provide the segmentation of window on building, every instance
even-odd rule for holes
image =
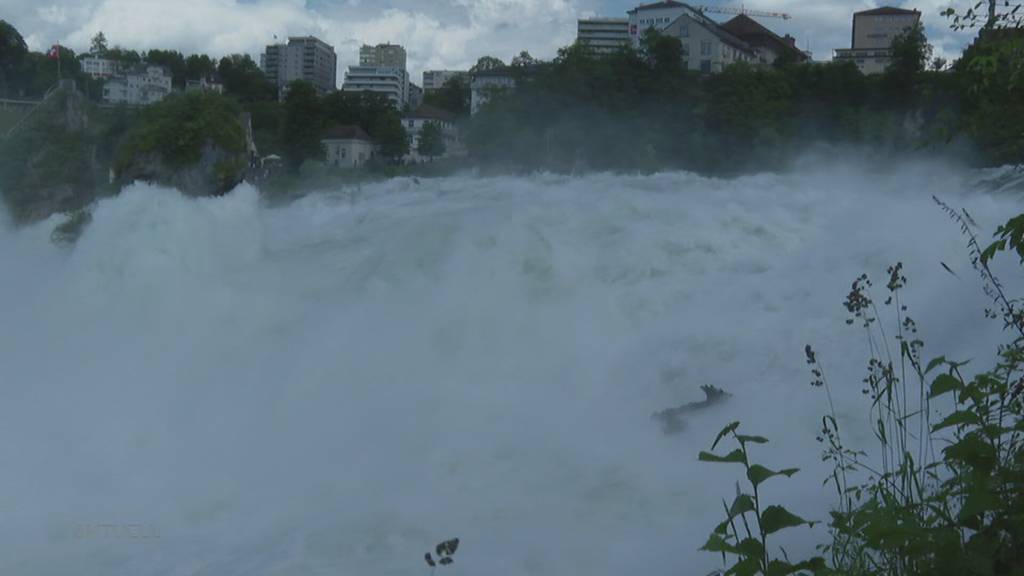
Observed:
[[[701,72],[706,74],[710,74],[712,69],[712,64],[711,60],[701,60]]]
[[[684,38],[688,38],[689,36],[689,28],[688,23],[684,23],[681,25],[680,32],[680,36]]]
[[[712,53],[712,42],[708,41],[701,41],[701,56],[710,56]]]

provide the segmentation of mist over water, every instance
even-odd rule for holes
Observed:
[[[95,207],[93,222],[73,249],[48,241],[57,219],[19,230],[0,225],[0,395],[0,570],[3,574],[214,575],[426,574],[423,554],[443,538],[463,539],[449,574],[705,574],[720,563],[715,555],[698,552],[740,476],[739,467],[697,463],[697,455],[729,420],[773,440],[756,457],[770,467],[801,466],[796,478],[765,483],[766,497],[810,519],[825,520],[832,501],[815,437],[826,402],[823,392],[811,388],[802,348],[812,343],[826,368],[852,445],[871,446],[860,383],[867,356],[863,333],[846,325],[842,302],[858,274],[871,273],[881,303],[887,265],[902,260],[909,278],[905,299],[926,343],[925,357],[973,358],[984,369],[1001,337],[999,325],[984,319],[985,300],[958,229],[930,200],[933,194],[970,211],[984,237],[1024,207],[1019,195],[979,186],[989,175],[920,162],[900,169],[812,163],[796,173],[716,180],[683,173],[632,176],[406,179],[313,195],[272,209],[247,185],[222,198],[186,199],[174,191],[139,184]],[[701,398],[702,383],[731,391],[730,402],[692,417],[685,433],[665,437],[650,413]],[[808,553],[827,536],[821,527],[794,531],[781,541],[793,557]],[[1009,261],[1003,277],[1012,292],[1022,278]]]

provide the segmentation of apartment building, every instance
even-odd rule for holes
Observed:
[[[427,93],[438,90],[443,87],[446,83],[454,78],[465,78],[468,82],[469,76],[469,71],[441,70],[429,70],[423,72],[423,90]]]
[[[405,110],[416,97],[406,69],[407,55],[403,46],[392,44],[381,44],[374,46],[364,45],[359,50],[360,65],[350,66],[346,73],[342,90],[348,92],[372,92],[384,94],[393,102],[398,110]]]
[[[310,82],[322,95],[337,90],[337,58],[333,47],[313,36],[290,37],[287,44],[268,45],[260,60],[260,66],[268,80],[279,88],[279,93],[283,96],[284,90],[290,82],[297,80]]]
[[[889,7],[882,7],[876,9],[858,12],[853,15],[851,49],[835,49],[834,54],[834,61],[853,61],[863,73],[868,75],[884,73],[892,61],[892,44],[895,38],[919,24],[921,16],[921,11]]]
[[[100,79],[111,78],[119,73],[121,64],[119,61],[104,58],[92,55],[86,55],[80,61],[82,72],[95,79]]]
[[[109,79],[103,86],[103,100],[108,103],[134,105],[148,105],[160,101],[170,94],[172,90],[172,77],[170,72],[162,66],[140,63],[122,70],[122,73]]]
[[[577,42],[598,54],[606,54],[615,52],[630,45],[630,24],[628,18],[591,18],[578,20]]]

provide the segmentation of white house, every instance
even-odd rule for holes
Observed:
[[[334,166],[344,168],[355,168],[366,164],[374,155],[374,144],[369,135],[358,126],[337,126],[326,131],[321,140],[325,153],[325,161],[328,166]]]
[[[185,90],[188,92],[193,91],[207,91],[222,94],[224,89],[223,84],[204,77],[197,80],[186,80]]]
[[[475,114],[497,93],[514,88],[517,83],[511,67],[503,67],[477,72],[471,74],[471,114]]]
[[[730,65],[739,62],[754,64],[761,62],[758,54],[750,45],[724,29],[717,23],[700,13],[684,13],[664,29],[662,33],[680,38],[684,68],[708,74],[717,74]]]
[[[433,123],[439,126],[445,143],[445,153],[440,157],[447,157],[463,155],[467,152],[460,138],[454,115],[444,110],[428,105],[423,105],[416,110],[404,116],[402,120],[403,126],[410,138],[410,153],[404,158],[405,162],[419,163],[431,159],[418,153],[420,133],[426,124]]]
[[[113,77],[104,84],[103,91],[104,102],[134,105],[147,105],[160,101],[172,92],[172,77],[168,70],[162,66],[141,63],[134,66],[121,75]]]
[[[118,74],[121,64],[119,61],[99,57],[92,55],[85,55],[80,61],[82,72],[95,79],[105,78],[109,78]]]

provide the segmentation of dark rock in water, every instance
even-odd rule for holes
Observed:
[[[681,431],[686,428],[685,416],[690,413],[716,405],[724,401],[732,395],[719,388],[705,384],[701,389],[706,396],[705,400],[685,404],[677,407],[653,413],[651,419],[661,421],[664,433],[669,434]]]
[[[126,184],[136,181],[151,182],[174,188],[186,195],[196,197],[217,195],[225,193],[241,182],[247,165],[245,155],[217,146],[208,141],[201,149],[199,160],[193,164],[181,167],[171,167],[159,153],[145,153],[136,155],[118,174],[119,183]]]
[[[82,209],[68,214],[67,220],[55,228],[51,234],[51,241],[57,244],[71,244],[75,243],[92,220],[92,215],[88,210]]]

